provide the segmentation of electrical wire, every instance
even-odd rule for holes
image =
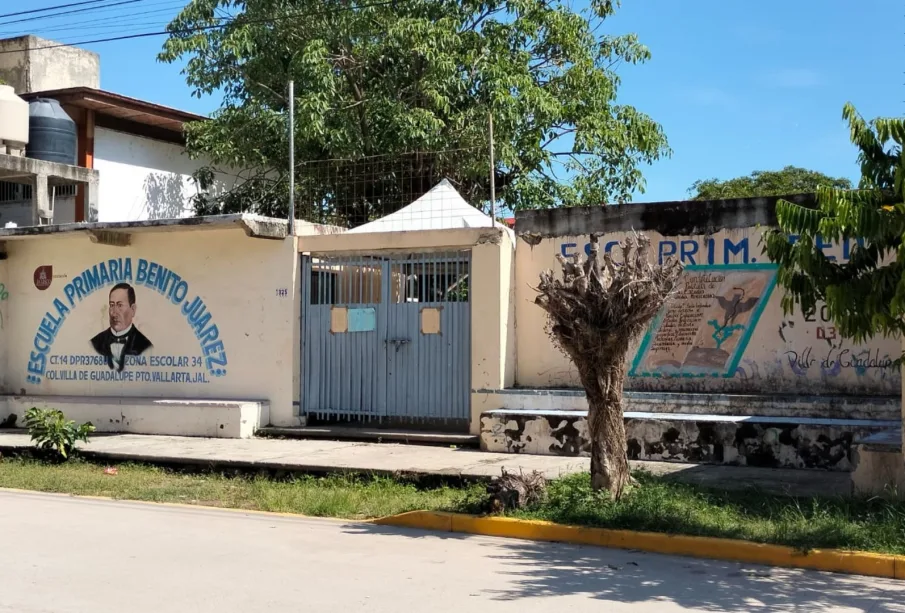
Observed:
[[[65,23],[65,25],[53,25],[49,27],[43,27],[35,32],[27,30],[10,30],[2,32],[0,36],[14,36],[23,33],[37,33],[43,37],[45,33],[70,31],[84,33],[98,24],[103,24],[114,21],[119,25],[129,25],[137,18],[150,17],[154,15],[168,15],[164,18],[168,23],[175,7],[182,7],[185,3],[181,1],[176,3],[167,2],[152,4],[147,6],[157,6],[166,5],[167,8],[129,13],[124,13],[116,15]],[[149,25],[157,25],[158,22],[143,22]]]
[[[11,24],[30,22],[53,18],[59,16],[90,11],[94,11],[122,5],[138,3],[145,0],[120,0],[120,1],[100,6],[77,9],[33,17],[29,17],[12,21],[0,22],[0,26],[13,25]]]
[[[4,18],[37,13],[50,11],[59,9],[98,3],[108,1],[106,0],[83,0],[85,1],[59,5],[38,9],[34,9],[4,14],[0,14],[0,18]]]
[[[164,36],[202,32],[224,28],[236,22],[238,18],[232,18],[227,23],[170,30],[142,33],[66,43],[58,43],[31,48],[31,51],[80,46],[92,44],[129,40],[159,36]],[[319,16],[395,4],[397,0],[385,0],[379,2],[375,2],[356,6],[312,13],[286,15],[281,17],[242,21],[242,25],[268,24],[288,19]],[[0,50],[0,55],[8,53],[17,53],[21,51],[15,49]],[[141,0],[125,0],[130,3]]]

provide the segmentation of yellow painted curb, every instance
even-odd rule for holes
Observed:
[[[224,511],[238,514],[304,519],[325,520],[340,523],[363,523],[437,531],[462,533],[536,541],[547,541],[643,551],[647,552],[760,564],[770,566],[797,568],[886,578],[905,579],[905,556],[834,550],[812,550],[806,553],[784,546],[761,544],[729,539],[687,536],[574,526],[542,521],[424,511],[416,511],[370,520],[362,520],[307,516],[293,513],[243,509],[186,503],[158,502],[90,495],[84,495],[0,487],[0,491],[127,503],[138,505],[186,509]]]
[[[812,550],[806,553],[789,547],[710,537],[678,536],[664,534],[572,526],[548,522],[497,517],[485,517],[424,511],[416,511],[374,520],[373,524],[539,541],[547,541],[635,550],[656,553],[760,564],[770,566],[806,569],[886,578],[905,579],[905,556],[831,550]]]

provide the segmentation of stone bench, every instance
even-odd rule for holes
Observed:
[[[851,471],[851,452],[854,439],[899,426],[896,420],[697,414],[640,412],[625,412],[625,421],[629,458],[639,460],[727,464],[780,468],[803,468]],[[481,448],[486,451],[551,455],[588,455],[590,447],[586,411],[527,410],[498,409],[484,412],[481,417]]]
[[[635,412],[699,414],[710,415],[751,415],[764,416],[899,420],[901,415],[901,396],[792,395],[667,392],[626,390],[624,394],[624,410]],[[579,389],[508,388],[501,390],[476,390],[488,403],[488,408],[499,408],[529,410],[587,411],[588,407],[584,391]]]
[[[30,396],[0,396],[0,422],[8,427],[11,413],[17,416],[15,427],[24,427],[24,412],[33,407],[59,409],[70,419],[78,423],[91,422],[99,432],[230,438],[251,438],[258,428],[269,423],[269,405],[267,401],[254,400],[170,399],[119,397]]]
[[[858,495],[877,495],[905,499],[905,458],[902,453],[902,427],[895,427],[857,438],[853,441],[853,452],[852,489]]]

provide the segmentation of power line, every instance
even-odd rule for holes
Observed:
[[[0,18],[4,18],[50,11],[65,8],[76,6],[80,6],[88,4],[94,4],[108,0],[83,0],[85,1],[47,7],[43,8],[4,14],[0,14]]]
[[[80,46],[99,43],[112,42],[150,37],[201,32],[224,28],[236,22],[238,18],[233,18],[226,23],[212,25],[144,33],[65,43],[61,43],[32,48],[31,51]],[[378,2],[370,3],[352,7],[347,7],[335,10],[301,14],[301,13],[263,19],[242,21],[242,25],[250,25],[274,22],[294,18],[313,17],[367,8],[371,8],[396,4],[396,0],[386,0]],[[0,50],[0,54],[17,53],[21,51],[8,49]],[[126,0],[122,3],[142,1],[140,0]]]
[[[68,21],[64,24],[52,24],[47,27],[40,27],[37,31],[29,32],[42,36],[48,32],[71,31],[82,32],[94,25],[114,21],[125,24],[126,20],[155,15],[171,15],[175,7],[184,5],[181,0],[175,4],[171,2],[158,3],[147,5],[148,7],[164,5],[168,8],[152,10],[141,10],[134,12],[128,12],[110,16],[100,16],[90,19],[72,22]],[[5,36],[12,35],[18,32],[28,32],[24,30],[19,29],[15,30],[6,30],[0,34]],[[157,25],[157,23],[148,22],[148,25]],[[165,20],[170,21],[168,16]]]
[[[117,2],[100,6],[77,9],[33,17],[29,17],[17,20],[9,21],[0,23],[3,26],[26,22],[36,21],[44,19],[49,19],[60,16],[65,15],[90,11],[94,11],[127,4],[131,4],[144,1],[145,0],[121,0]]]

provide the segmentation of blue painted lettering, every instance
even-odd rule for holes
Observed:
[[[688,264],[695,265],[696,263],[694,256],[698,251],[699,247],[698,241],[690,240],[682,240],[680,243],[680,256],[682,264]]]
[[[571,257],[573,253],[570,251],[578,245],[575,243],[563,243],[561,246],[561,254],[565,257]]]
[[[203,346],[214,341],[219,338],[219,331],[216,324],[212,324],[212,325],[198,334],[198,336]]]
[[[74,306],[75,302],[74,298],[75,296],[75,289],[71,282],[64,287],[64,294],[68,300],[71,306]]]
[[[140,284],[146,284],[147,280],[148,272],[148,262],[143,259],[139,259],[138,262],[137,273],[135,281]]]
[[[72,282],[75,288],[76,296],[80,302],[87,294],[84,285],[82,277],[75,277]]]
[[[61,320],[71,311],[59,298],[55,298],[53,303],[55,308],[56,308]]]
[[[167,286],[171,279],[171,274],[169,270],[162,266],[160,266],[156,286],[157,291],[165,296],[167,293]]]
[[[94,292],[100,285],[100,277],[98,267],[96,266],[85,270],[82,274],[82,279],[85,286],[86,295]]]
[[[659,264],[663,265],[665,260],[669,257],[675,255],[677,250],[676,244],[674,241],[664,240],[659,243]]]
[[[188,284],[176,275],[177,281],[172,288],[171,301],[175,304],[180,304],[185,298],[188,291]]]
[[[730,254],[735,255],[742,254],[741,263],[749,264],[749,243],[748,238],[741,239],[737,244],[727,237],[724,241],[724,263],[727,264],[731,263]]]
[[[153,262],[150,262],[148,268],[147,277],[145,281],[145,284],[150,287],[154,287],[156,284],[159,268],[157,264]]]
[[[829,242],[824,242],[823,237],[818,234],[815,240],[815,247],[819,250],[824,251],[833,247],[833,244]],[[828,260],[833,261],[837,259],[835,255],[829,255],[825,254]]]
[[[122,266],[122,262],[119,260],[110,259],[108,263],[111,280],[111,282],[115,284],[121,282],[122,280],[121,270]]]
[[[109,272],[107,266],[104,262],[100,262],[98,266],[100,275],[100,286],[106,286],[111,284],[111,280]]]
[[[186,300],[181,309],[184,315],[189,315],[195,311],[200,302],[200,298],[196,297],[192,302]]]

